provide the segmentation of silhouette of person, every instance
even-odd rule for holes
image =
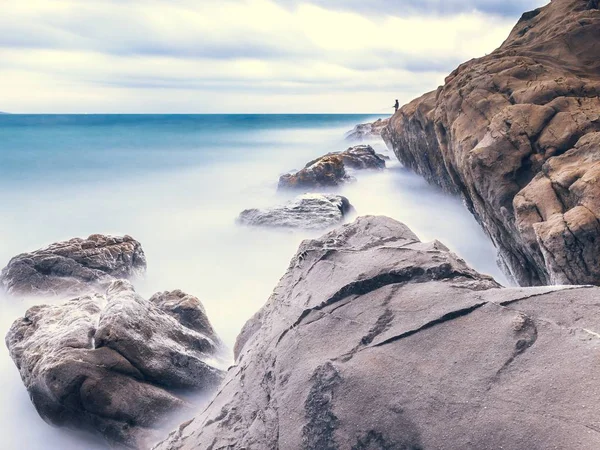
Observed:
[[[395,101],[394,108],[395,108],[395,112],[397,112],[399,108],[399,102],[397,98]]]

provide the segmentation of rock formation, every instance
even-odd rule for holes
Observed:
[[[388,125],[389,119],[383,119],[379,118],[375,122],[355,125],[355,128],[346,134],[346,139],[351,140],[355,140],[359,141],[363,140],[367,140],[381,137],[381,133],[384,128]]]
[[[268,209],[249,209],[242,212],[237,220],[242,224],[253,226],[293,228],[314,229],[325,229],[342,223],[349,212],[353,209],[348,199],[340,195],[317,194],[304,194],[281,206]]]
[[[302,189],[334,187],[354,179],[346,174],[346,168],[358,170],[367,169],[382,169],[386,166],[385,161],[370,145],[359,145],[348,148],[346,151],[329,153],[306,164],[304,168],[295,173],[285,174],[280,177],[279,182],[279,189]]]
[[[111,283],[105,296],[99,294],[80,297],[59,305],[44,305],[30,308],[23,317],[14,322],[6,337],[6,345],[37,410],[43,419],[54,425],[93,431],[102,435],[111,443],[133,448],[149,448],[158,438],[161,428],[169,425],[174,413],[191,413],[192,404],[181,395],[191,391],[209,394],[221,381],[223,373],[219,366],[222,344],[212,328],[198,299],[178,291],[156,294],[149,302],[136,294],[129,282],[122,280]]]
[[[143,275],[146,269],[146,259],[140,243],[129,236],[117,237],[96,234],[84,239],[77,238],[64,242],[56,243],[40,250],[15,256],[0,273],[0,287],[4,288],[9,295],[18,296],[72,296],[93,291],[104,291],[109,283],[117,279],[129,279]]]
[[[320,238],[304,242],[266,305],[246,324],[236,343],[236,365],[231,368],[212,403],[192,421],[182,425],[155,450],[227,449],[296,450],[372,449],[417,450],[472,449],[543,450],[551,448],[600,449],[600,392],[596,375],[600,369],[600,310],[595,306],[600,298],[600,287],[501,288],[495,281],[474,271],[439,242],[423,243],[404,225],[386,217],[363,217]]]
[[[502,46],[489,55],[466,62],[448,76],[443,86],[406,105],[394,115],[382,135],[403,164],[449,192],[462,195],[470,209],[498,247],[501,259],[514,279],[523,285],[600,283],[600,202],[600,185],[596,181],[600,166],[600,13],[595,2],[587,0],[554,0],[547,6],[524,14]]]

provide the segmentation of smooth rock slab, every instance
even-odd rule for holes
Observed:
[[[222,379],[221,343],[212,330],[199,301],[178,291],[159,294],[149,301],[136,294],[128,281],[116,281],[111,284],[106,295],[84,296],[59,305],[43,305],[30,308],[23,317],[14,322],[6,337],[6,344],[35,407],[42,418],[53,425],[93,431],[103,436],[111,443],[133,448],[148,448],[177,414],[191,414],[193,405],[180,395],[192,392],[210,394]]]
[[[249,209],[242,212],[237,220],[242,224],[253,226],[311,229],[325,229],[342,223],[349,212],[353,209],[348,199],[342,196],[323,194],[304,194],[281,206],[268,209]]]
[[[130,236],[118,237],[96,234],[85,239],[77,238],[53,244],[45,248],[29,253],[21,254],[11,259],[7,266],[0,272],[0,286],[11,296],[58,296],[67,297],[93,292],[103,292],[110,283],[117,279],[131,279],[144,275],[146,268],[146,259],[141,244]]]
[[[294,450],[392,449],[397,450],[562,449],[595,450],[600,448],[600,394],[598,375],[600,368],[600,288],[588,287],[502,288],[489,277],[478,274],[439,242],[423,243],[404,225],[385,217],[362,217],[353,223],[339,228],[318,239],[304,242],[266,305],[245,326],[236,343],[236,365],[230,369],[215,400],[191,422],[181,425],[157,450],[227,449]]]

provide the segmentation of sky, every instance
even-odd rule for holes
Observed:
[[[463,61],[489,53],[501,44],[522,13],[547,3],[542,0],[0,0],[0,112],[29,113],[389,113],[396,97],[403,104],[443,83],[444,77]]]

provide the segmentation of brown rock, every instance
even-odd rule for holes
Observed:
[[[449,192],[462,195],[471,211],[492,238],[510,275],[523,286],[553,283],[600,284],[597,254],[599,236],[593,219],[600,217],[597,199],[600,194],[600,185],[578,179],[585,173],[588,180],[593,180],[600,127],[600,11],[588,5],[588,0],[553,0],[550,5],[524,14],[502,46],[491,54],[465,63],[447,77],[445,85],[405,106],[394,115],[382,135],[402,163]]]
[[[282,175],[279,181],[279,189],[301,189],[325,187],[333,187],[352,180],[352,177],[348,176],[346,172],[346,168],[358,170],[367,169],[381,169],[385,168],[385,161],[370,145],[359,145],[349,148],[343,152],[336,152],[330,153],[307,163],[303,169],[295,173]]]

